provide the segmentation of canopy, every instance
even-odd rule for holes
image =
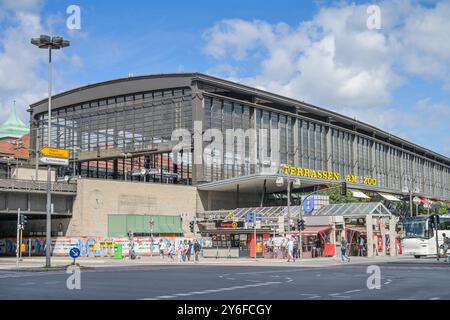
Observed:
[[[374,215],[383,216],[392,216],[391,212],[380,202],[360,202],[356,203],[346,203],[326,205],[321,208],[317,210],[316,215],[326,216],[363,217],[370,214]]]
[[[379,195],[380,195],[384,198],[391,201],[402,201],[396,197],[392,195],[383,193],[379,193]]]
[[[370,199],[371,198],[362,192],[360,191],[351,190],[351,192],[353,196],[353,197],[366,199]]]

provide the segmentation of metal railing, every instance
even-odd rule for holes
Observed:
[[[46,181],[21,180],[19,179],[0,179],[0,191],[19,192],[27,192],[42,193],[46,193],[47,183]],[[76,182],[66,183],[68,182],[52,182],[52,186],[51,189],[53,193],[68,194],[76,194],[77,188]]]

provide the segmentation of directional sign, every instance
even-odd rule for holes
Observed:
[[[260,214],[256,214],[256,219],[254,219],[258,222],[262,221],[262,215]]]
[[[41,162],[45,164],[61,166],[69,166],[69,159],[58,158],[46,157],[42,157],[38,160]]]
[[[313,197],[309,197],[304,200],[303,207],[304,211],[309,214],[314,210],[314,199]]]
[[[80,251],[76,246],[75,248],[71,248],[69,252],[69,255],[74,259],[78,258],[80,255]]]
[[[248,212],[246,215],[246,222],[249,223],[253,223],[254,221],[254,213],[252,212]]]
[[[65,149],[52,148],[48,147],[45,147],[40,150],[41,155],[42,155],[45,157],[50,157],[57,158],[68,159],[69,157],[69,150]]]

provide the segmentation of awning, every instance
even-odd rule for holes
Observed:
[[[319,233],[323,233],[332,230],[332,226],[308,226],[302,231],[302,235],[309,236],[315,236],[319,234]]]
[[[351,190],[351,192],[353,196],[353,197],[357,198],[370,199],[370,197],[363,193],[364,192]]]
[[[389,194],[379,193],[379,195],[380,195],[384,198],[391,201],[401,201],[401,200],[394,196]]]

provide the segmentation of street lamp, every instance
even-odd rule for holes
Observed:
[[[57,36],[50,37],[49,35],[40,35],[40,38],[31,38],[31,43],[41,49],[48,49],[48,122],[48,127],[47,146],[51,148],[51,104],[52,82],[52,49],[58,50],[69,46],[70,44],[69,40],[64,40],[63,37]],[[46,262],[45,267],[51,267],[51,167],[48,163],[47,168],[47,194],[46,217]]]
[[[288,177],[286,177],[287,185],[287,200],[288,222],[288,229],[290,232],[290,210],[291,188],[291,182],[293,182],[293,186],[298,189],[301,185],[301,180],[299,179],[291,179]],[[301,235],[302,229],[298,230],[299,234],[299,259],[303,258],[302,257],[302,233]],[[278,187],[282,187],[284,184],[284,178],[282,177],[278,177],[275,182]],[[300,208],[299,213],[300,211],[300,216],[299,221],[303,221],[303,215],[302,208]]]

